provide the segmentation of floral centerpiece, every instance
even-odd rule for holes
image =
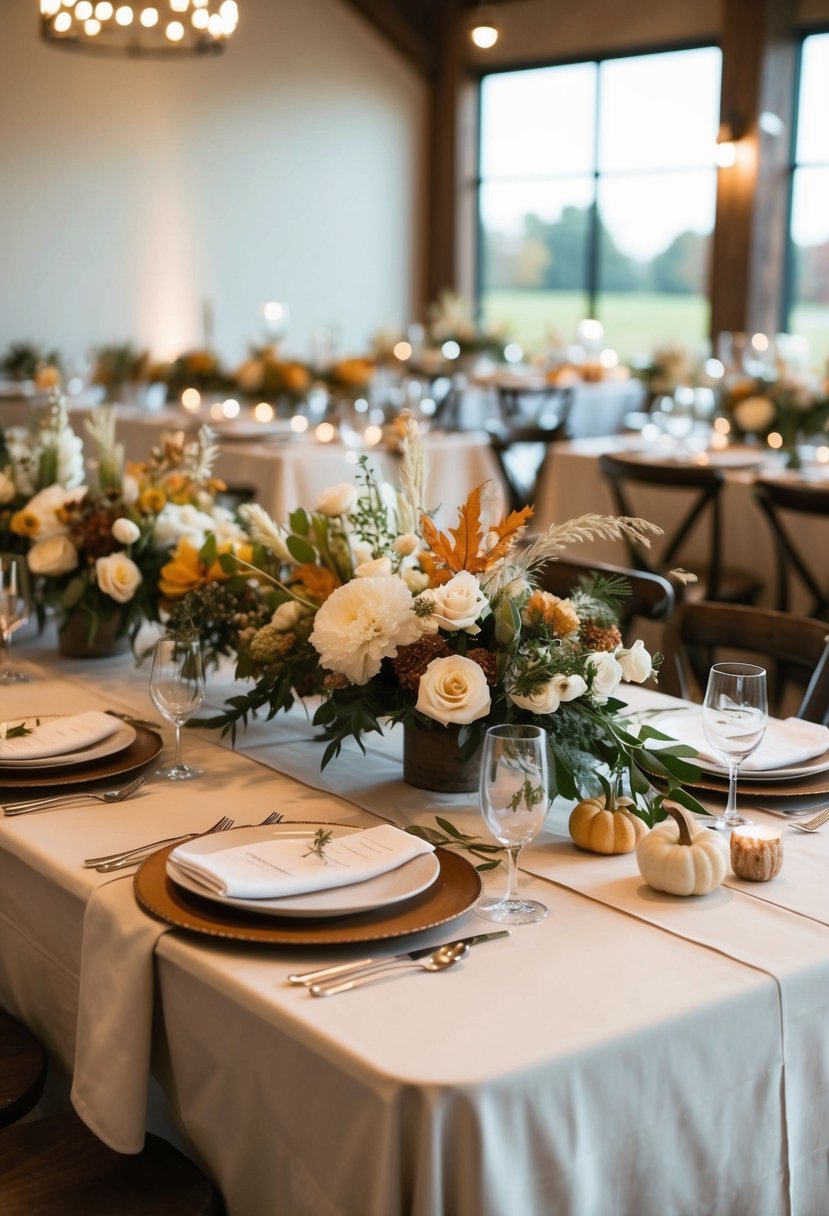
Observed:
[[[248,357],[237,369],[235,375],[235,387],[243,394],[261,399],[282,401],[295,405],[305,398],[312,384],[312,374],[302,362],[281,358],[277,346],[267,345],[253,348]]]
[[[125,465],[122,446],[116,442],[114,413],[103,406],[86,425],[94,446],[98,485],[90,487],[76,476],[55,480],[20,504],[9,520],[10,533],[23,541],[40,608],[53,607],[58,610],[61,645],[67,651],[87,648],[93,652],[108,647],[113,639],[134,635],[144,620],[157,620],[164,601],[162,571],[182,539],[200,548],[208,534],[244,539],[229,513],[216,503],[216,494],[224,487],[211,474],[217,450],[208,427],[202,428],[194,442],[166,436],[145,463]]]
[[[61,360],[58,351],[45,349],[33,343],[23,341],[12,343],[0,361],[0,370],[12,380],[18,382],[33,381],[37,388],[47,390],[55,388],[60,383],[61,369]]]
[[[723,408],[736,434],[740,437],[760,437],[768,442],[774,433],[779,437],[776,445],[787,451],[789,468],[799,467],[798,443],[808,438],[821,436],[825,442],[829,425],[829,395],[826,385],[808,377],[788,374],[775,378],[744,378],[731,384],[724,395]]]
[[[190,388],[203,393],[221,393],[234,390],[234,379],[223,367],[218,357],[211,349],[198,348],[183,353],[170,363],[153,365],[148,372],[148,379],[152,382],[165,383],[169,398],[179,398],[184,391]]]
[[[441,347],[448,342],[455,342],[459,349],[459,356],[489,354],[500,358],[503,354],[506,338],[503,329],[497,326],[480,327],[473,318],[471,304],[451,291],[444,291],[429,309],[428,337],[435,346]]]
[[[314,718],[327,740],[322,766],[337,756],[345,739],[383,730],[384,723],[405,722],[411,751],[417,752],[416,731],[449,743],[455,766],[475,753],[489,724],[524,720],[544,726],[555,757],[553,791],[573,797],[599,788],[598,769],[622,772],[642,815],[652,815],[655,795],[648,773],[656,772],[671,784],[694,772],[683,760],[691,750],[670,744],[656,756],[648,745],[656,733],[645,727],[640,736],[627,729],[617,691],[623,680],[644,681],[657,666],[640,641],[626,648],[614,620],[620,586],[600,580],[562,600],[536,586],[545,565],[572,542],[629,535],[644,543],[656,528],[642,520],[590,515],[555,526],[529,544],[519,543],[532,512],[529,506],[485,527],[481,487],[473,491],[460,511],[457,525],[444,533],[436,525],[423,504],[423,453],[410,430],[404,445],[400,491],[392,502],[363,460],[355,484],[338,486],[320,496],[315,511],[298,510],[280,527],[257,505],[242,507],[255,547],[249,565],[227,555],[219,560],[225,579],[194,590],[172,610],[170,628],[199,634],[209,650],[236,656],[238,677],[253,678],[253,685],[227,701],[224,712],[206,724],[232,731],[261,708],[271,717],[308,693],[322,696]],[[214,557],[208,542],[204,564]]]
[[[96,350],[92,375],[92,383],[103,388],[107,400],[116,401],[128,391],[133,394],[140,384],[146,381],[149,364],[149,352],[138,350],[130,343],[100,347]]]

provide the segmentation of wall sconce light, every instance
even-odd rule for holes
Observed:
[[[716,140],[716,150],[715,157],[718,167],[723,169],[732,167],[735,163],[737,153],[736,144],[745,135],[745,123],[739,118],[732,116],[721,121]]]
[[[480,49],[487,50],[492,48],[498,40],[500,31],[494,15],[494,6],[486,3],[480,3],[475,10],[470,25],[470,37],[475,46]]]

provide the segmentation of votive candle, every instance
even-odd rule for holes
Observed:
[[[732,832],[730,843],[730,856],[732,869],[737,876],[743,879],[753,881],[767,881],[775,877],[781,871],[783,859],[783,844],[781,831],[777,828],[752,825],[746,825],[735,828]]]

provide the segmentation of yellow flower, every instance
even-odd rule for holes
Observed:
[[[146,488],[140,493],[138,503],[140,511],[144,514],[158,514],[162,510],[166,503],[167,499],[164,491],[157,487],[151,487]]]
[[[372,360],[365,358],[356,357],[343,360],[333,368],[333,376],[340,384],[352,386],[363,386],[372,379],[374,372],[374,366]]]
[[[285,363],[282,368],[282,376],[287,390],[297,394],[301,394],[307,391],[310,386],[310,376],[306,368],[302,365],[298,363]]]
[[[230,575],[224,571],[218,560],[208,566],[200,560],[199,551],[186,539],[182,538],[178,542],[169,562],[161,569],[159,579],[159,589],[162,595],[170,599],[179,599],[192,590],[210,583],[226,580]],[[234,545],[228,542],[219,546],[219,555],[234,551],[241,559],[251,563],[253,555],[252,546],[246,544]]]
[[[333,573],[326,567],[317,566],[311,563],[296,566],[290,581],[294,588],[309,598],[321,604],[329,597],[339,584]]]
[[[558,637],[566,637],[578,631],[581,622],[571,601],[542,590],[535,590],[526,603],[523,613],[523,619],[526,624],[536,626],[543,624],[549,627]]]
[[[10,528],[13,533],[25,537],[33,537],[37,535],[39,531],[39,521],[37,515],[24,508],[13,514],[10,523]]]

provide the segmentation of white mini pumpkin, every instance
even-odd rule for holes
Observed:
[[[650,831],[637,845],[636,856],[641,875],[650,886],[657,890],[681,896],[708,894],[721,884],[726,874],[728,857],[725,844],[717,832],[705,828],[695,829],[690,818],[682,808],[673,805],[663,804],[671,817]]]

